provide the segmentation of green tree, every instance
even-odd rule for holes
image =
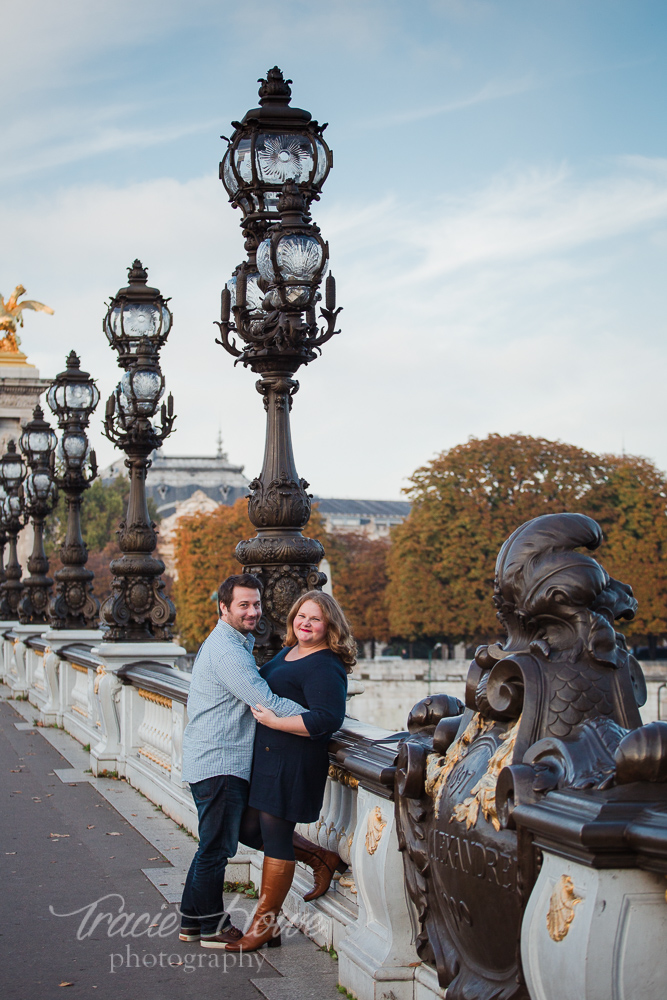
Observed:
[[[81,520],[82,534],[89,553],[87,567],[95,573],[94,590],[97,597],[103,602],[110,593],[112,576],[109,566],[111,560],[121,555],[116,533],[119,523],[125,515],[129,493],[129,480],[123,476],[118,476],[107,485],[97,478],[84,494],[81,510]],[[59,556],[59,550],[64,541],[67,524],[67,507],[65,495],[61,490],[56,506],[46,522],[45,547],[49,559],[51,576],[62,566]],[[148,503],[150,516],[157,522],[161,519],[151,498]]]

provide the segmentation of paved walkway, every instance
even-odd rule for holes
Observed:
[[[240,957],[179,942],[176,906],[196,842],[124,781],[94,778],[87,772],[88,754],[62,730],[34,727],[35,710],[26,702],[7,702],[8,689],[0,685],[0,851],[3,919],[0,931],[0,994],[4,1000],[48,1000],[83,997],[99,1000],[210,1000],[229,997],[238,1000],[340,1000],[337,984],[337,963],[302,934],[294,931],[281,948]],[[226,897],[227,906],[250,912],[255,903],[235,894]],[[243,926],[240,913],[234,920]]]

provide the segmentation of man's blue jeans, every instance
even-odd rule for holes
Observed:
[[[200,928],[202,934],[214,934],[228,925],[230,921],[224,910],[223,890],[227,860],[236,854],[241,818],[248,802],[249,782],[234,775],[217,775],[189,785],[197,808],[198,816],[199,847],[192,861],[187,877],[181,903],[182,926],[189,929]]]

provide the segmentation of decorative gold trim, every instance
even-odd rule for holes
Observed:
[[[349,889],[351,893],[357,895],[357,890],[356,883],[353,877],[348,875],[344,875],[339,878],[338,883],[341,887]]]
[[[581,897],[576,894],[572,877],[565,875],[561,875],[550,898],[550,903],[546,918],[548,932],[552,940],[556,942],[562,941],[567,935],[575,914],[574,909],[577,903],[581,902]]]
[[[369,855],[373,855],[376,851],[380,842],[384,829],[387,824],[383,817],[380,806],[376,806],[372,812],[368,814],[367,829],[365,840],[366,850]]]
[[[347,786],[353,789],[357,789],[359,784],[358,780],[347,771],[340,766],[331,764],[328,770],[328,774],[331,779],[345,786]]]
[[[519,720],[500,738],[500,744],[489,760],[486,772],[478,782],[472,787],[470,796],[454,807],[450,821],[456,820],[461,823],[465,823],[467,830],[475,826],[479,816],[480,806],[486,822],[491,822],[496,831],[500,831],[500,822],[497,815],[496,806],[496,788],[499,774],[506,765],[510,763],[518,733]]]
[[[71,665],[74,670],[81,673],[88,674],[88,668],[72,662],[73,661],[68,661]]]
[[[138,753],[170,772],[171,772],[171,764],[164,761],[157,753],[140,746]]]
[[[88,712],[78,706],[72,705],[71,707],[71,711],[76,713],[87,719],[88,717]]]
[[[94,693],[96,696],[99,692],[99,686],[101,679],[105,676],[107,672],[103,663],[96,667],[94,682]]]
[[[141,688],[136,688],[137,693],[144,699],[160,705],[166,708],[172,708],[172,699],[166,697],[146,690]]]

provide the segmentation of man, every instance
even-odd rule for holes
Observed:
[[[189,720],[183,739],[183,779],[189,782],[198,813],[199,847],[188,872],[181,904],[181,941],[199,941],[203,947],[221,948],[242,936],[242,932],[233,926],[223,907],[223,887],[227,860],[236,853],[241,819],[247,803],[256,723],[248,705],[263,705],[282,717],[300,715],[307,711],[301,705],[274,695],[259,674],[253,655],[254,638],[251,634],[261,618],[261,582],[249,573],[227,577],[218,590],[219,621],[198,652],[193,669],[187,707]]]

